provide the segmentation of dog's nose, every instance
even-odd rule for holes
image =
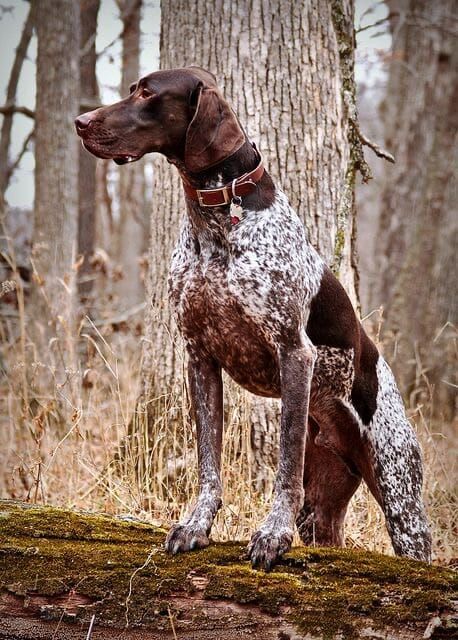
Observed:
[[[75,125],[77,130],[77,132],[82,132],[86,130],[90,125],[92,122],[92,118],[90,114],[90,112],[82,114],[81,115],[77,117],[75,121]]]

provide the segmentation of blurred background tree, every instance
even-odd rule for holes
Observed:
[[[390,28],[392,35],[392,49],[386,94],[381,106],[387,147],[393,151],[397,161],[394,167],[386,166],[380,216],[377,232],[376,255],[379,276],[374,282],[370,305],[384,307],[383,335],[386,339],[389,356],[403,391],[413,404],[423,402],[431,396],[431,387],[435,388],[434,412],[452,420],[456,407],[456,325],[458,318],[458,305],[456,281],[458,237],[457,183],[458,85],[458,50],[456,39],[456,2],[449,0],[433,3],[422,0],[389,0]]]
[[[129,308],[144,301],[145,295],[144,285],[141,279],[141,271],[140,260],[148,247],[148,223],[149,213],[146,208],[145,193],[144,165],[140,163],[126,165],[119,173],[119,217],[115,251],[122,275],[117,284],[117,292],[124,308]],[[123,26],[121,37],[122,41],[122,57],[120,95],[125,98],[129,93],[129,87],[140,75],[140,26],[142,6],[141,0],[117,0]]]
[[[87,152],[81,145],[79,152],[79,181],[78,252],[81,262],[78,274],[78,288],[83,306],[90,306],[90,297],[93,290],[94,282],[93,263],[96,238],[96,158]],[[80,62],[80,112],[85,112],[95,108],[100,104],[96,70],[96,41],[98,14],[100,6],[100,0],[80,0],[81,47]]]

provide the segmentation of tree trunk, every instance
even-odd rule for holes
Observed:
[[[72,324],[74,317],[75,289],[73,268],[76,253],[78,209],[78,158],[79,146],[73,122],[79,111],[79,4],[68,0],[41,0],[34,3],[35,18],[38,38],[35,153],[35,212],[32,255],[34,274],[34,285],[28,312],[34,332],[34,337],[43,363],[51,366],[49,373],[53,374],[48,344],[50,339],[57,337],[58,341],[53,341],[51,351],[57,357],[54,363],[66,377],[73,351]]]
[[[458,116],[458,49],[450,25],[450,18],[456,5],[454,0],[432,3],[422,0],[399,0],[390,4],[392,11],[398,13],[392,18],[393,51],[384,110],[387,133],[387,146],[393,150],[397,163],[393,168],[387,167],[378,238],[380,281],[373,295],[373,305],[385,305],[384,337],[393,347],[392,363],[406,397],[413,392],[412,402],[422,402],[430,396],[431,386],[436,389],[436,411],[450,420],[454,411],[454,342],[458,312],[456,277],[456,250],[458,238],[458,219],[456,203],[456,179]]]
[[[214,544],[210,548],[174,557],[169,556],[163,551],[164,530],[139,522],[118,520],[104,516],[0,500],[0,640],[71,640],[78,638],[141,640],[177,639],[182,640],[234,640],[248,637],[254,640],[363,638],[402,640],[451,638],[456,627],[456,576],[449,570],[414,561],[354,550],[295,548],[285,556],[277,570],[270,573],[252,570],[242,556],[244,547],[239,543]]]
[[[354,106],[353,55],[353,0],[287,2],[282,0],[266,3],[261,0],[207,3],[164,0],[162,4],[161,68],[196,64],[214,72],[225,95],[232,104],[248,134],[262,152],[268,171],[287,194],[306,226],[312,242],[340,277],[354,301],[358,299],[354,249],[355,231],[354,182],[357,163],[362,164],[362,151],[349,118]],[[148,301],[142,371],[143,399],[150,411],[149,421],[150,433],[161,411],[173,420],[181,414],[183,375],[183,356],[171,317],[167,296],[168,264],[184,209],[180,180],[163,159],[156,160],[151,226],[152,235],[148,284]],[[231,401],[240,406],[252,425],[251,438],[256,473],[263,468],[262,482],[276,462],[279,401],[261,399],[244,392],[231,390]],[[161,398],[159,410],[153,410],[153,398]]]
[[[124,166],[119,171],[119,223],[117,231],[117,250],[114,259],[119,265],[122,277],[117,283],[116,290],[119,297],[119,304],[123,309],[132,307],[144,299],[144,285],[141,279],[140,259],[147,246],[147,219],[145,214],[144,181],[144,164],[142,160],[131,165]],[[122,97],[127,97],[130,85],[138,80],[139,75],[140,47],[140,24],[142,5],[141,0],[117,0],[123,22],[122,41],[122,75],[120,91]]]
[[[94,276],[91,261],[94,253],[96,229],[96,158],[81,147],[79,151],[79,205],[78,228],[78,253],[82,260],[78,273],[78,288],[81,301],[84,307],[88,304],[94,281]],[[96,108],[98,101],[98,88],[96,74],[96,49],[95,44],[97,28],[97,18],[101,0],[80,0],[81,38],[81,57],[80,62],[81,88],[80,111],[85,112]]]

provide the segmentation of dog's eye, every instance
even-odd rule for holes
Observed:
[[[130,85],[129,89],[129,93],[132,94],[135,90],[137,86],[137,83],[134,83]]]
[[[150,91],[146,88],[142,88],[140,95],[141,98],[146,99],[150,98],[153,95],[151,91]]]

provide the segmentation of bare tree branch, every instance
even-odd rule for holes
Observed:
[[[94,43],[96,39],[96,33],[93,33],[88,39],[80,51],[80,59],[84,58],[89,52]]]
[[[9,184],[12,176],[18,167],[24,155],[28,150],[29,145],[35,134],[35,128],[32,128],[31,130],[24,140],[23,144],[19,153],[14,162],[8,167],[7,172],[7,183]]]
[[[356,132],[362,144],[372,149],[377,156],[383,158],[392,163],[395,163],[395,159],[393,155],[379,146],[379,145],[369,139],[366,135],[362,133],[357,119],[350,118]]]
[[[356,35],[362,32],[373,28],[382,24],[383,24],[389,20],[392,15],[393,14],[391,14],[387,16],[367,25],[358,27],[355,31]]]
[[[36,118],[35,117],[35,112],[27,107],[23,106],[20,106],[13,104],[8,103],[0,107],[0,114],[7,116],[11,116],[16,113],[22,114],[32,119]]]

